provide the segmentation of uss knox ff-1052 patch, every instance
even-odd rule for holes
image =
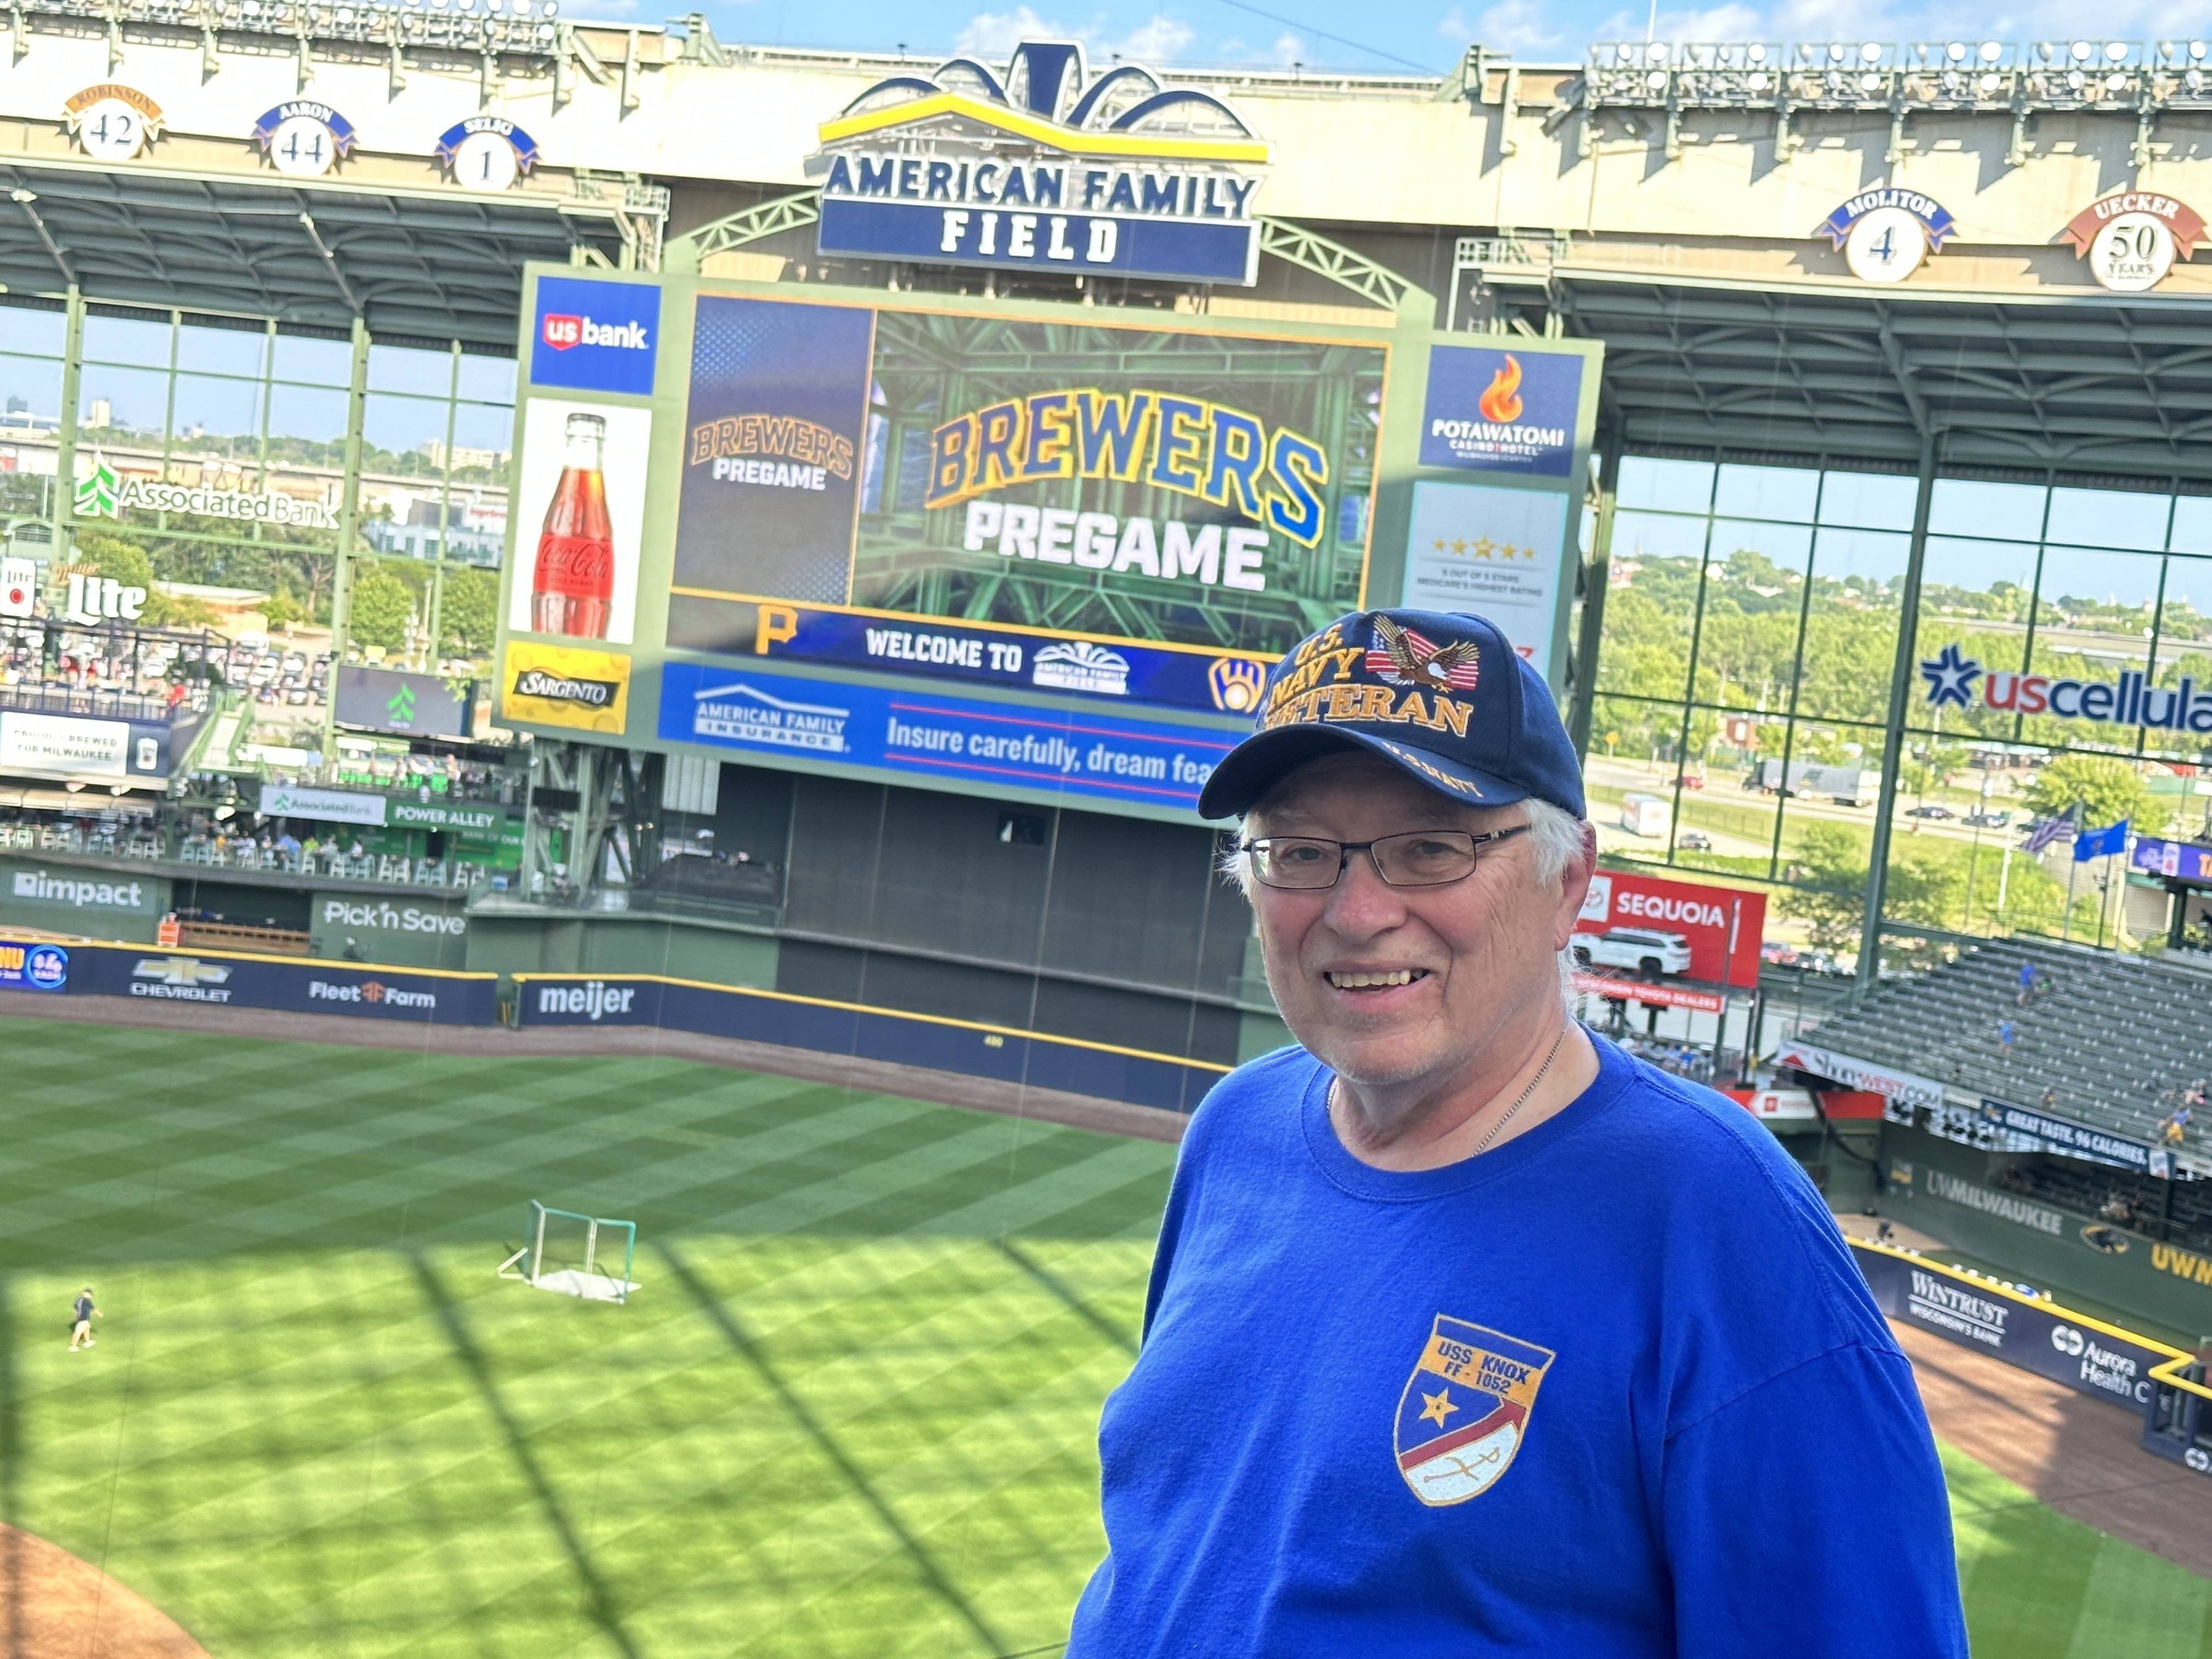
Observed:
[[[1541,1379],[1556,1356],[1553,1351],[1439,1313],[1400,1400],[1393,1443],[1400,1472],[1416,1498],[1431,1507],[1449,1506],[1481,1495],[1506,1471],[1522,1445]]]

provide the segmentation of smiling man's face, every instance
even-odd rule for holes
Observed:
[[[1409,1120],[1437,1105],[1482,1070],[1485,1056],[1557,1015],[1560,993],[1556,955],[1569,938],[1588,878],[1587,866],[1572,860],[1563,879],[1539,884],[1534,838],[1525,835],[1482,847],[1474,872],[1458,882],[1431,887],[1394,887],[1383,883],[1367,854],[1354,854],[1334,887],[1316,891],[1254,886],[1251,894],[1269,983],[1285,1022],[1301,1043],[1355,1089],[1382,1091],[1397,1103],[1383,1115]],[[1526,822],[1522,805],[1486,810],[1465,805],[1419,785],[1394,766],[1364,753],[1346,752],[1311,762],[1287,775],[1248,816],[1245,836],[1305,836],[1355,843],[1416,830],[1496,831]]]

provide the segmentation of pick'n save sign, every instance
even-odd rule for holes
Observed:
[[[1574,927],[1577,933],[1600,934],[1618,927],[1645,929],[1680,935],[1691,951],[1691,965],[1684,978],[1750,988],[1757,985],[1766,896],[1754,890],[1699,884],[1612,871],[1595,876]]]

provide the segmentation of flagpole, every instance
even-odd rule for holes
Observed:
[[[2062,941],[2070,941],[2071,908],[2074,901],[2075,881],[2081,860],[2070,858],[2067,898],[2062,927]]]

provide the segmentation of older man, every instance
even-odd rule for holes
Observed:
[[[1346,617],[1300,645],[1272,678],[1257,732],[1226,757],[1200,802],[1208,816],[1243,815],[1235,868],[1253,902],[1271,989],[1298,1045],[1243,1066],[1208,1096],[1186,1137],[1153,1267],[1140,1358],[1101,1421],[1107,1554],[1076,1611],[1070,1659],[1247,1655],[1455,1659],[1504,1652],[1605,1659],[1965,1655],[1943,1481],[1911,1376],[1815,1191],[1764,1128],[1733,1103],[1632,1060],[1569,1018],[1559,967],[1595,865],[1577,761],[1544,683],[1490,623],[1468,617],[1385,611]]]

